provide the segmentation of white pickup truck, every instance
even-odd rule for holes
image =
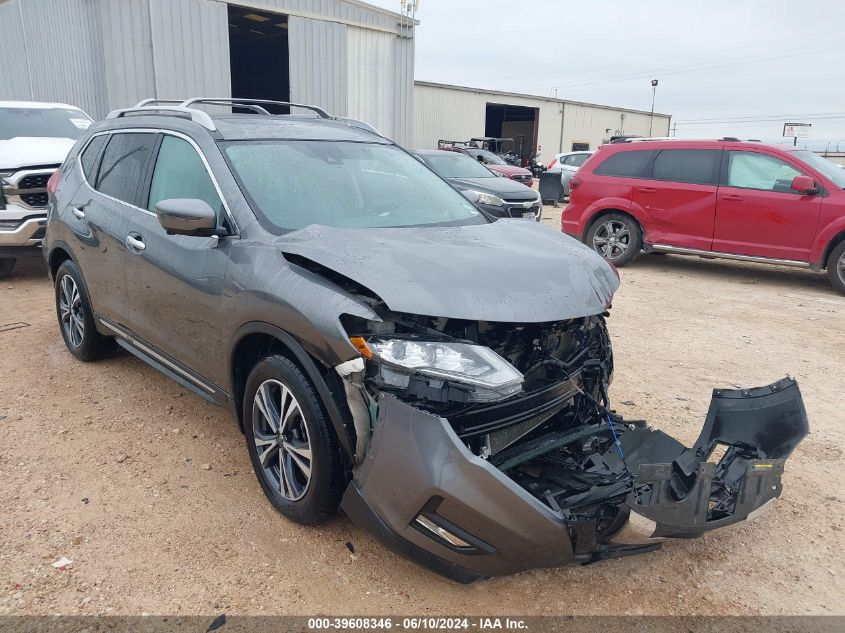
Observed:
[[[29,255],[40,256],[40,244],[45,230],[47,201],[47,180],[61,164],[79,136],[91,125],[92,119],[80,109],[67,104],[14,101],[0,101],[0,279],[10,274],[17,258]]]

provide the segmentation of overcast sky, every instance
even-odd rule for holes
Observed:
[[[823,149],[829,140],[845,152],[845,0],[696,0],[420,0],[415,79],[553,96],[556,87],[558,97],[647,110],[651,108],[651,78],[659,79],[654,110],[672,115],[680,137],[736,136],[782,142],[783,122],[811,122],[810,140]],[[370,0],[374,4],[397,11],[401,0]]]

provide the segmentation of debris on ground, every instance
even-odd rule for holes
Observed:
[[[62,557],[52,563],[52,566],[59,571],[64,571],[74,566],[74,561],[66,557]]]

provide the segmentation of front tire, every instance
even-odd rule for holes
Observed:
[[[59,268],[55,277],[55,298],[57,314],[61,333],[67,348],[76,358],[86,362],[96,360],[105,356],[112,350],[113,339],[101,335],[96,329],[93,312],[81,274],[73,261],[67,260]]]
[[[12,272],[15,266],[16,260],[15,258],[2,258],[0,261],[0,279],[8,277]]]
[[[300,524],[312,525],[324,522],[336,513],[346,483],[335,434],[322,403],[311,382],[292,361],[282,355],[273,355],[263,359],[255,366],[248,377],[244,396],[243,419],[248,450],[255,473],[265,495],[273,506],[286,517]]]
[[[831,285],[840,293],[845,294],[845,240],[833,249],[828,259],[827,268],[827,272]]]
[[[632,217],[619,213],[611,213],[601,217],[594,222],[587,233],[586,243],[605,259],[617,267],[621,267],[631,262],[639,254],[642,247],[642,232],[638,223]]]

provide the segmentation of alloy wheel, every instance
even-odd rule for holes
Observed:
[[[311,481],[312,450],[307,426],[301,407],[288,387],[277,380],[271,379],[263,382],[256,391],[253,404],[252,421],[256,453],[267,481],[287,500],[296,501],[305,496]]]
[[[843,284],[845,284],[845,251],[840,255],[840,256],[838,261],[836,265],[837,273],[839,277]]]
[[[600,225],[593,238],[593,249],[607,259],[612,260],[617,259],[626,253],[630,245],[631,239],[631,234],[629,228],[621,221],[613,219],[607,221]]]
[[[82,344],[85,330],[83,310],[80,293],[76,283],[70,275],[64,275],[60,282],[59,307],[62,327],[66,336],[72,347],[77,348]]]

